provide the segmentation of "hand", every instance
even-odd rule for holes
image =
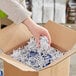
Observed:
[[[50,45],[51,41],[51,40],[48,30],[47,30],[41,26],[40,25],[36,25],[33,27],[33,31],[32,29],[30,30],[34,37],[35,37],[38,47],[40,43],[39,39],[40,37],[41,36],[46,36],[48,38],[49,42]]]
[[[49,42],[50,45],[51,41],[51,38],[49,33],[48,30],[43,27],[38,25],[30,18],[27,19],[23,22],[28,28],[35,38],[37,43],[38,48],[39,47],[40,41],[39,40],[40,36],[46,36],[48,38]]]

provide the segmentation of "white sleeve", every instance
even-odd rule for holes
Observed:
[[[4,11],[8,16],[8,18],[14,22],[14,23],[18,24],[24,21],[27,17],[31,16],[31,12],[30,12],[20,4],[15,0],[0,0],[0,9]]]

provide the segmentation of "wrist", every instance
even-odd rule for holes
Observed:
[[[22,22],[22,23],[26,25],[28,28],[32,28],[38,25],[29,17]]]

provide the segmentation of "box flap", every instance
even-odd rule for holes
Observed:
[[[32,35],[25,25],[22,24],[18,25],[13,24],[5,28],[0,31],[0,49],[1,49],[5,52],[7,52],[11,50],[21,44],[27,41]]]
[[[76,42],[76,31],[75,31],[64,26],[53,22],[52,21],[48,21],[48,23],[44,26],[49,32],[52,38],[52,43],[54,46],[55,47],[56,45],[56,48],[61,50],[62,51],[67,51],[71,49]]]

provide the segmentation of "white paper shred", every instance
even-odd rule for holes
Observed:
[[[40,37],[40,47],[38,48],[36,44],[35,38],[30,38],[30,40],[27,45],[21,48],[16,49],[18,50],[13,50],[13,52],[10,56],[19,61],[30,66],[31,67],[37,70],[41,70],[42,69],[53,62],[54,61],[64,55],[63,54],[63,53],[56,49],[52,47],[48,44],[48,39],[44,36],[42,37]]]

